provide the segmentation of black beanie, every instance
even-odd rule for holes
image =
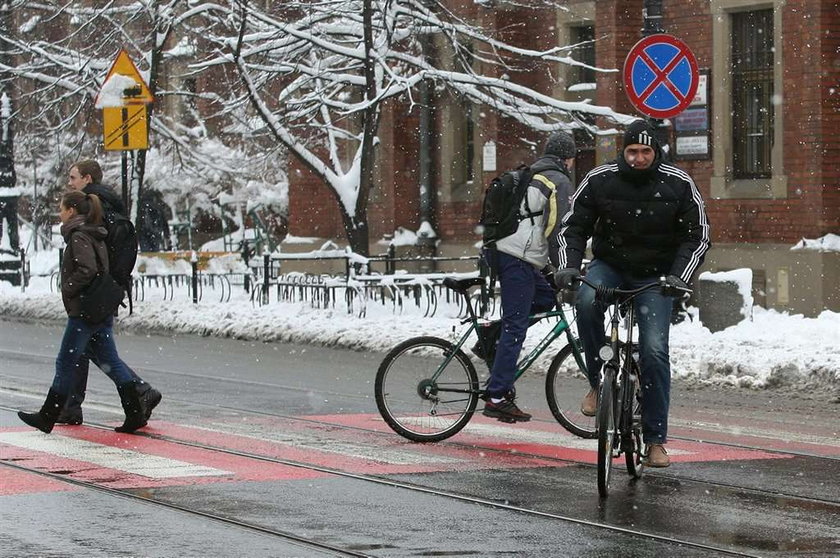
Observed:
[[[574,138],[566,132],[558,131],[551,134],[546,143],[543,154],[556,156],[561,159],[570,159],[576,156],[577,150]]]
[[[627,127],[624,136],[624,147],[633,144],[640,144],[649,146],[655,149],[660,148],[659,143],[652,128],[643,120],[636,120]]]

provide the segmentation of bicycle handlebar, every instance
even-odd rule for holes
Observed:
[[[642,286],[635,289],[623,289],[608,287],[591,282],[585,277],[581,275],[579,281],[589,286],[595,290],[596,299],[607,301],[612,301],[616,299],[624,299],[625,301],[633,298],[642,292],[658,287],[662,289],[668,287],[689,295],[693,292],[690,288],[682,288],[668,284],[665,276],[660,277],[659,280]]]

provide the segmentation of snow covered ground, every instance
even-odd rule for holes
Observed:
[[[456,306],[440,303],[434,317],[424,318],[418,308],[408,303],[399,315],[391,307],[370,301],[365,317],[350,315],[341,301],[332,309],[313,308],[308,302],[280,303],[273,298],[266,306],[253,305],[242,287],[234,287],[230,302],[219,302],[219,292],[207,290],[199,304],[192,304],[186,286],[175,290],[173,300],[163,300],[163,290],[147,288],[144,300],[136,304],[133,315],[119,317],[119,329],[147,330],[159,333],[175,332],[269,341],[286,341],[334,346],[363,351],[384,351],[410,336],[429,335],[454,338],[453,331],[462,332]],[[712,333],[695,318],[673,327],[671,338],[673,376],[694,382],[731,385],[755,389],[785,387],[800,390],[822,389],[840,395],[840,313],[826,311],[812,319],[755,307],[750,318],[723,331]],[[48,278],[34,277],[26,293],[0,281],[0,315],[35,320],[63,321],[65,317],[59,294],[51,291]],[[544,322],[531,328],[525,347],[530,348],[552,324]],[[539,365],[543,369],[548,365],[545,359]]]

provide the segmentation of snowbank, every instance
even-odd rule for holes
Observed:
[[[145,300],[135,304],[135,313],[118,319],[119,328],[218,336],[266,341],[285,341],[340,347],[362,351],[384,351],[410,336],[429,335],[452,338],[453,327],[460,332],[456,306],[447,306],[441,300],[435,317],[423,318],[420,310],[408,303],[399,315],[391,307],[369,302],[365,318],[349,315],[341,301],[333,309],[318,309],[305,302],[285,303],[272,302],[265,306],[254,306],[242,288],[236,286],[229,303],[212,302],[214,294],[206,292],[200,304],[192,304],[186,291],[176,292],[174,300],[162,300],[162,293],[147,289]],[[756,389],[782,387],[804,390],[840,390],[840,313],[826,311],[812,319],[755,307],[752,318],[714,334],[702,326],[696,316],[672,328],[671,343],[673,376],[684,380],[704,384],[730,385]],[[35,320],[63,321],[65,317],[59,294],[50,291],[48,278],[35,278],[27,293],[0,281],[0,315]],[[533,327],[525,343],[529,350],[553,324],[541,323]],[[537,363],[543,369],[547,368],[548,358]]]

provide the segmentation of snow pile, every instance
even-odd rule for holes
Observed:
[[[399,342],[412,336],[431,335],[453,340],[453,331],[464,331],[457,317],[458,307],[440,300],[435,317],[423,318],[423,311],[407,299],[401,308],[368,300],[365,317],[358,317],[359,305],[354,306],[355,314],[348,314],[341,296],[330,309],[315,308],[307,302],[278,303],[273,292],[269,305],[255,305],[241,286],[233,285],[230,302],[220,304],[215,293],[205,289],[200,304],[191,304],[187,288],[176,289],[173,300],[163,300],[163,292],[148,285],[145,290],[145,300],[135,303],[133,315],[119,317],[118,327],[167,333],[186,333],[268,341],[285,341],[340,347],[363,351],[386,351]],[[840,383],[840,313],[827,311],[812,319],[755,307],[753,321],[745,321],[714,334],[700,324],[696,309],[692,309],[693,318],[673,327],[671,339],[673,377],[701,384],[730,385],[754,389],[780,387],[802,390],[838,390]],[[26,293],[0,281],[0,315],[36,320],[63,321],[65,316],[59,294],[51,292],[49,278],[35,278]],[[554,324],[542,321],[530,330],[524,349],[529,351]],[[553,351],[536,363],[539,369],[546,370]],[[236,270],[234,261],[216,263],[222,269]],[[158,272],[170,269],[158,262]]]
[[[817,239],[802,239],[790,250],[809,250],[823,252],[840,252],[840,235],[830,233]]]
[[[123,96],[125,90],[139,85],[132,77],[115,73],[104,83],[96,99],[95,108],[99,109],[124,106]]]

